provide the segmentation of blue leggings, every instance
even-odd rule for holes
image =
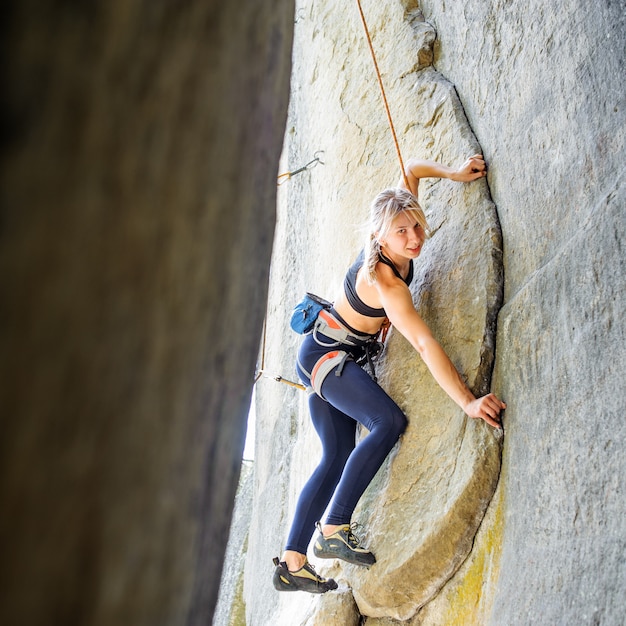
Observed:
[[[403,412],[378,384],[354,360],[347,360],[339,377],[334,369],[326,378],[321,389],[324,399],[314,393],[309,396],[309,408],[313,424],[321,440],[323,448],[322,459],[300,494],[286,549],[305,554],[317,523],[333,498],[325,523],[333,525],[349,524],[356,504],[406,427],[407,421]],[[316,343],[312,335],[307,335],[299,352],[299,361],[309,373],[320,356],[338,347],[324,347]],[[370,431],[356,446],[355,444],[357,421]],[[299,366],[298,374],[307,385],[310,380]],[[343,345],[338,348],[349,352],[354,349]],[[333,341],[318,334],[319,339]]]

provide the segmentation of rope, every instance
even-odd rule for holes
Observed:
[[[411,189],[408,182],[400,149],[390,111],[384,88],[375,53],[373,47],[369,31],[364,14],[362,9],[360,0],[357,0],[357,4],[371,54],[374,65],[380,88],[387,116],[392,135],[400,165],[402,175],[407,191]]]
[[[261,353],[261,367],[256,375],[254,380],[254,384],[256,384],[263,374],[265,365],[265,357],[266,335],[266,318],[264,319],[263,328],[262,344]]]
[[[266,320],[264,320],[261,354],[261,367],[257,373],[254,380],[255,385],[262,376],[263,376],[299,389],[305,391],[306,387],[299,383],[288,380],[279,375],[274,375],[265,371],[266,334]]]

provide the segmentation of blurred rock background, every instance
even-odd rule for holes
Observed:
[[[276,178],[287,113],[294,5],[286,0],[265,0],[245,5],[203,1],[146,3],[135,0],[100,2],[28,0],[3,2],[0,47],[2,61],[0,247],[0,413],[2,424],[0,443],[0,622],[4,625],[207,625],[215,605],[244,444],[245,428],[265,307],[276,208]]]

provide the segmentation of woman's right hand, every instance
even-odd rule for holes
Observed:
[[[464,410],[467,415],[476,419],[482,419],[494,428],[502,428],[500,416],[500,412],[506,408],[506,404],[497,398],[492,392],[486,395],[470,402],[465,406]]]

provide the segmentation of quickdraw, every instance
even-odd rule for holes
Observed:
[[[266,336],[266,320],[264,320],[261,354],[261,366],[256,375],[254,381],[255,385],[262,376],[263,376],[288,385],[303,391],[307,389],[304,385],[284,378],[283,376],[268,373],[265,369]]]
[[[315,167],[319,164],[324,165],[324,162],[320,159],[319,155],[324,153],[324,151],[318,151],[314,153],[314,158],[303,166],[293,171],[288,172],[278,175],[277,180],[278,187],[283,184],[296,175],[307,170],[313,169]]]

